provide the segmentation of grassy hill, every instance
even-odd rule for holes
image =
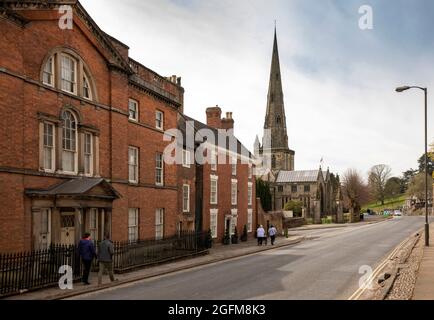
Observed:
[[[386,209],[394,209],[402,207],[405,203],[406,197],[405,195],[401,195],[396,197],[387,199],[385,200],[385,204],[383,205],[382,206],[380,202],[374,202],[362,207],[362,212],[364,212],[370,209],[378,213]]]

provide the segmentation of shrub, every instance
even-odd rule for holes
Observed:
[[[226,229],[223,240],[223,244],[225,245],[229,245],[230,243],[230,238],[229,229],[230,228]]]
[[[293,211],[294,215],[294,217],[301,217],[303,204],[301,201],[297,201],[291,200],[285,204],[284,209],[286,211]]]
[[[239,237],[238,236],[237,227],[235,227],[234,233],[231,238],[232,245],[233,244],[238,244]]]
[[[244,225],[242,237],[241,235],[241,241],[246,242],[248,239],[247,225]]]
[[[210,228],[207,233],[205,241],[205,245],[207,249],[212,248],[213,242],[212,233]]]

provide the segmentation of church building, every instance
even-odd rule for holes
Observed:
[[[283,210],[287,202],[294,200],[301,201],[303,205],[303,217],[309,219],[316,223],[320,223],[322,217],[332,216],[334,221],[338,222],[342,221],[341,196],[339,178],[328,171],[323,171],[321,167],[315,170],[301,171],[295,171],[295,152],[289,148],[282,81],[278,48],[277,33],[275,29],[267,103],[262,144],[257,136],[254,146],[255,156],[262,159],[266,172],[260,177],[271,184],[272,210],[276,211]]]

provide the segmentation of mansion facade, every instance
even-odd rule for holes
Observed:
[[[11,1],[0,5],[0,113],[1,117],[0,166],[0,252],[12,252],[45,248],[51,244],[75,244],[85,231],[90,231],[94,240],[100,240],[107,231],[115,241],[134,241],[151,238],[160,239],[174,235],[183,230],[212,230],[213,238],[222,239],[226,228],[242,230],[244,225],[256,225],[255,186],[251,171],[253,162],[251,158],[241,163],[241,152],[231,153],[224,148],[217,151],[238,161],[233,165],[200,165],[192,161],[199,140],[191,151],[184,146],[182,164],[167,165],[163,154],[170,142],[164,139],[166,130],[180,127],[187,117],[184,113],[184,90],[177,76],[163,77],[128,56],[129,47],[102,31],[78,1],[71,5],[73,12],[72,29],[59,28],[59,7],[64,1],[34,1]],[[215,128],[234,123],[230,115],[230,119],[212,118],[207,126]],[[204,125],[192,119],[198,127]]]

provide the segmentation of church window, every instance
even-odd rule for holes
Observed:
[[[272,155],[272,160],[271,158],[272,162],[271,166],[272,164],[272,168],[275,168],[276,166],[276,159],[275,155]]]
[[[277,116],[276,121],[277,125],[280,125],[281,123],[281,117],[279,116]]]

